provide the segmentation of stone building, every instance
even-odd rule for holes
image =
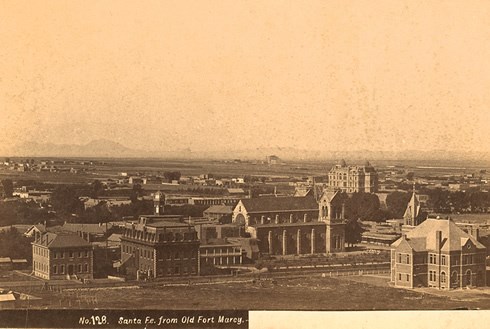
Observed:
[[[440,289],[446,289],[461,288],[469,286],[484,286],[486,282],[486,270],[485,266],[486,248],[473,236],[463,231],[450,219],[435,219],[429,218],[405,234],[391,245],[391,280],[395,286],[412,288],[421,287],[432,287]]]
[[[33,253],[33,272],[35,276],[48,280],[59,279],[92,279],[94,266],[93,261],[93,248],[91,244],[75,233],[61,232],[59,233],[47,232],[35,234],[35,239],[32,243]]]
[[[244,225],[246,230],[253,238],[257,239],[260,252],[269,255],[312,254],[339,252],[344,250],[345,238],[345,232],[343,202],[338,192],[324,192],[317,203],[314,197],[281,197],[249,199],[240,201],[235,208],[233,218],[235,223]]]
[[[232,222],[237,224],[244,225],[246,229],[250,226],[259,225],[304,222],[318,221],[318,204],[313,196],[305,197],[264,197],[245,199],[241,199],[233,209]]]
[[[126,272],[130,276],[154,278],[159,277],[169,277],[199,275],[199,240],[195,228],[187,223],[184,223],[182,217],[157,215],[141,216],[137,223],[129,222],[125,224],[124,231],[121,237],[121,266]]]
[[[378,175],[375,169],[368,161],[362,166],[348,166],[344,160],[342,160],[330,170],[328,174],[328,181],[327,185],[330,190],[338,190],[349,193],[358,192],[373,193],[377,192],[378,186]]]

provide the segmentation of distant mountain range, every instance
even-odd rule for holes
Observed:
[[[439,150],[427,151],[414,150],[398,151],[383,151],[367,150],[345,151],[310,150],[287,147],[254,148],[240,149],[228,149],[208,151],[204,150],[192,150],[188,148],[160,151],[162,150],[144,150],[132,149],[114,141],[103,139],[97,139],[83,145],[68,144],[41,143],[32,141],[23,143],[13,148],[8,156],[37,157],[83,157],[138,158],[143,157],[150,158],[176,158],[243,159],[264,159],[269,155],[275,155],[285,160],[304,160],[339,159],[343,158],[351,160],[450,160],[458,161],[463,160],[481,160],[486,161],[490,160],[490,152],[466,152]]]
[[[70,144],[61,144],[32,142],[26,142],[16,146],[12,155],[17,156],[27,156],[40,157],[44,156],[49,157],[146,157],[151,156],[149,152],[127,148],[121,144],[110,140],[101,139],[99,140],[94,140],[84,145]]]

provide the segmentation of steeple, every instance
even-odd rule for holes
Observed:
[[[415,226],[419,224],[419,218],[418,218],[421,212],[421,207],[420,202],[417,195],[415,191],[415,184],[414,182],[413,187],[412,196],[408,204],[405,212],[403,217],[405,226],[406,225]]]

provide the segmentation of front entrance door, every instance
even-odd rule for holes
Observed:
[[[74,265],[68,265],[68,275],[70,275],[70,276],[74,274]]]

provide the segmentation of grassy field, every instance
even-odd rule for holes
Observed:
[[[477,298],[454,298],[446,296],[438,296],[421,292],[389,287],[387,277],[379,277],[323,278],[319,275],[297,278],[278,278],[273,281],[240,282],[193,286],[165,287],[152,285],[140,287],[134,286],[123,289],[99,289],[65,292],[40,291],[32,294],[43,299],[29,301],[29,308],[58,308],[62,307],[87,308],[134,309],[237,309],[260,310],[412,310],[470,308],[479,308],[490,309],[490,297],[484,300]],[[15,307],[27,307],[27,302],[21,302]]]

